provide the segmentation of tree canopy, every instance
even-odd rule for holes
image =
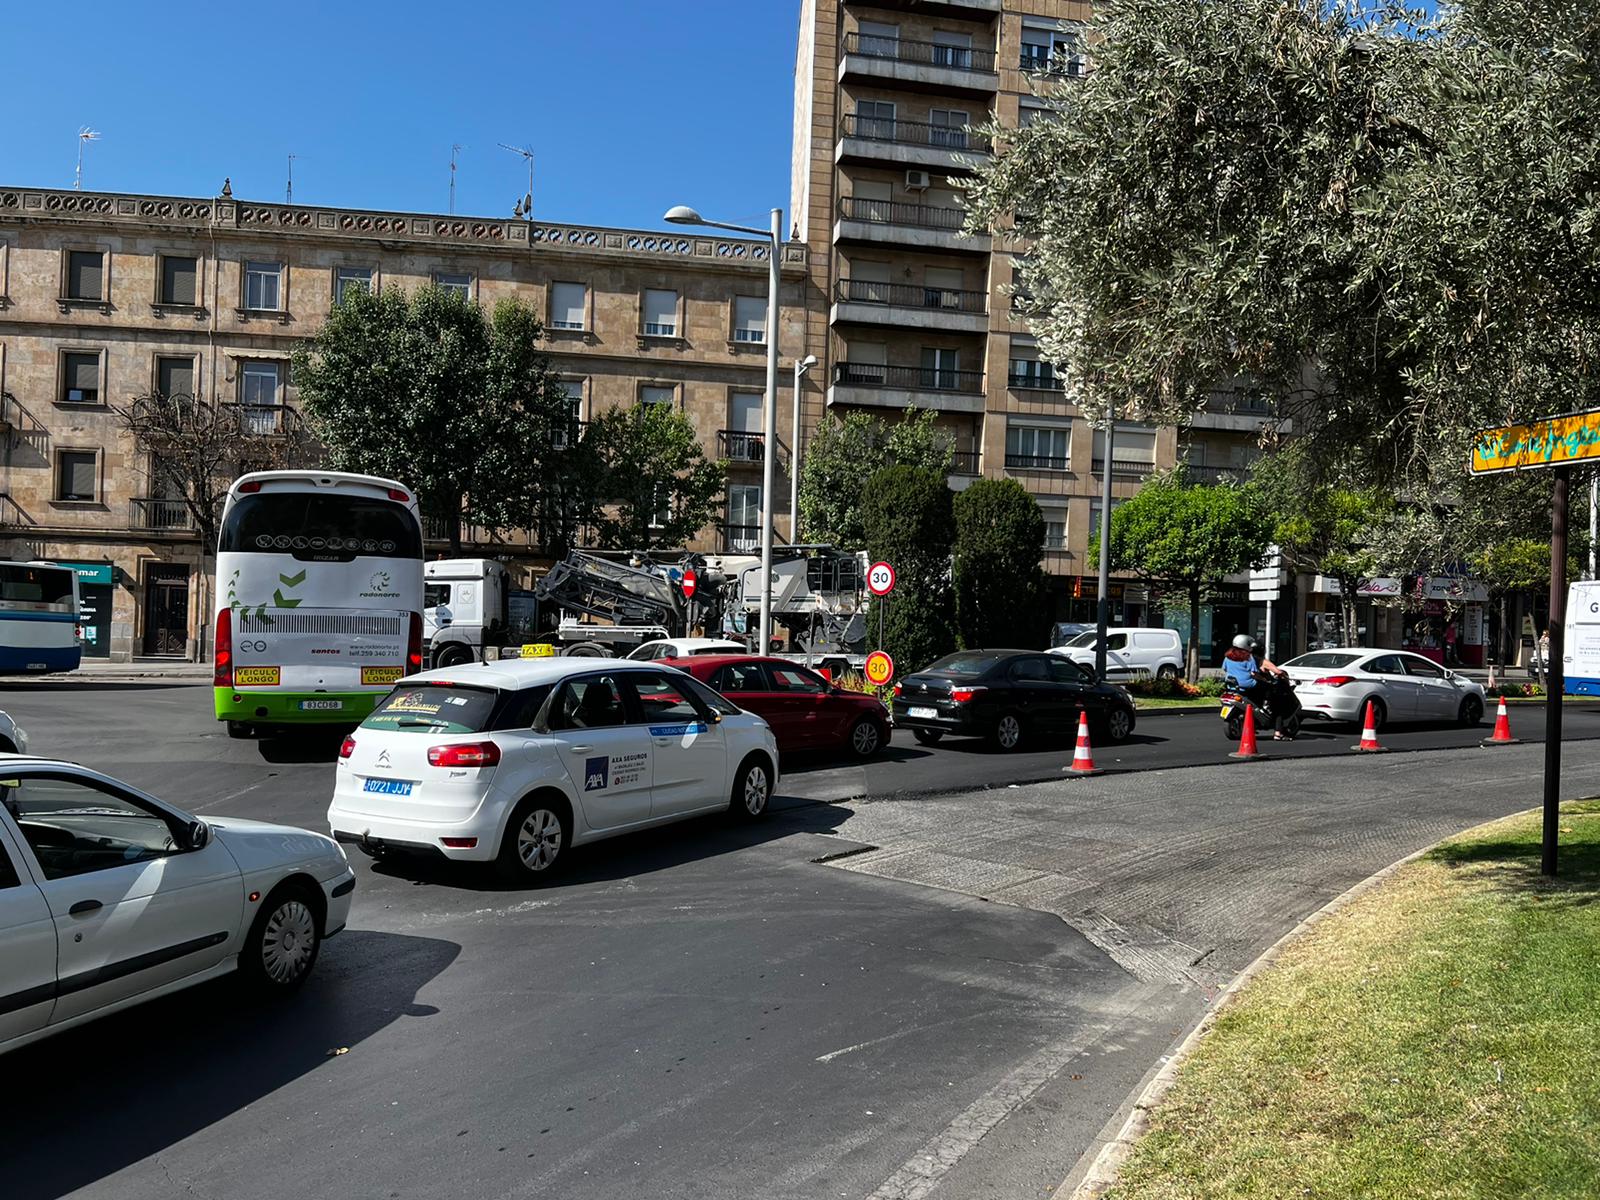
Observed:
[[[933,412],[912,410],[893,424],[874,414],[853,411],[841,420],[825,421],[818,426],[804,456],[799,487],[799,505],[803,535],[808,541],[851,549],[862,548],[866,538],[861,509],[863,490],[870,476],[888,464],[925,468],[945,476],[953,464],[955,435],[936,426]]]
[[[584,518],[593,525],[601,548],[626,550],[682,547],[709,522],[716,502],[725,491],[726,471],[721,463],[704,459],[696,430],[687,416],[667,404],[641,404],[609,410],[590,421],[578,450],[578,490],[591,501]]]
[[[917,671],[956,647],[955,613],[950,581],[950,549],[955,531],[951,494],[943,473],[925,468],[899,465],[880,469],[868,480],[860,501],[866,548],[871,558],[888,560],[897,571],[896,589],[886,601],[874,598],[868,611],[868,644],[876,646],[881,611],[885,632],[883,644],[902,675]]]
[[[1039,504],[1017,480],[979,479],[953,497],[955,532],[952,571],[958,625],[963,645],[970,648],[999,647],[1041,648],[1046,644],[1045,583],[1041,565],[1046,525]]]

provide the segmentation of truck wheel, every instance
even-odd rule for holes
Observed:
[[[563,652],[565,656],[576,657],[589,657],[602,658],[611,656],[611,651],[599,643],[588,642],[574,645]]]
[[[451,668],[460,666],[474,661],[474,656],[470,648],[460,644],[450,644],[441,648],[435,655],[435,666],[441,668]]]

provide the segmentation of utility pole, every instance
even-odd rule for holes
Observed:
[[[458,153],[463,147],[459,144],[452,144],[450,166],[449,200],[448,209],[449,214],[453,215],[455,203],[457,160]]]
[[[1097,634],[1095,664],[1096,678],[1104,683],[1106,676],[1109,605],[1109,546],[1112,509],[1112,467],[1115,427],[1114,408],[1108,407],[1105,431],[1102,468],[1101,512],[1098,575]],[[1197,636],[1197,631],[1191,631],[1191,637]]]
[[[1590,476],[1589,512],[1589,538],[1587,578],[1592,581],[1597,578],[1596,543],[1597,539],[1597,509],[1600,509],[1600,470],[1591,469]]]
[[[1569,466],[1560,465],[1553,468],[1554,478],[1551,509],[1551,568],[1549,610],[1549,653],[1546,665],[1546,723],[1544,765],[1541,873],[1549,877],[1557,874],[1564,676],[1564,647],[1569,506]]]

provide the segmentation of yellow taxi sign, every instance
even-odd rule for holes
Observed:
[[[402,676],[402,668],[397,666],[362,666],[360,678],[362,685],[379,685],[396,683]]]
[[[257,667],[239,667],[234,670],[234,685],[240,687],[257,686],[277,686],[280,682],[281,669],[277,666]]]
[[[1600,459],[1600,410],[1552,416],[1531,422],[1485,430],[1476,435],[1472,451],[1470,469],[1474,475],[1552,466]]]
[[[549,643],[537,643],[535,644],[525,644],[521,647],[520,656],[526,658],[553,657],[555,653],[555,647]]]

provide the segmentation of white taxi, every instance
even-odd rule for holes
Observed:
[[[671,666],[615,659],[548,658],[504,661],[430,670],[402,680],[341,747],[328,819],[334,837],[371,853],[419,852],[457,860],[492,862],[509,878],[530,882],[550,876],[572,846],[723,809],[750,820],[764,816],[777,780],[778,752],[767,724]]]

